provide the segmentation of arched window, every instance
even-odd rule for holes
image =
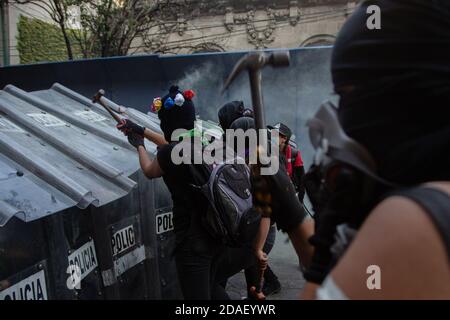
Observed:
[[[325,46],[333,45],[335,41],[336,37],[334,35],[324,34],[318,34],[320,35],[315,35],[303,41],[300,45],[300,47]]]
[[[203,53],[218,52],[222,52],[226,51],[220,46],[214,43],[208,42],[207,43],[203,43],[196,46],[192,49],[191,53]]]

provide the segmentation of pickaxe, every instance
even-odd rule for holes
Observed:
[[[260,51],[255,51],[249,53],[238,61],[225,83],[222,92],[224,92],[238,76],[242,71],[247,70],[249,74],[250,83],[254,113],[255,123],[256,129],[266,129],[266,126],[263,107],[262,84],[262,70],[266,65],[270,65],[274,67],[280,67],[289,66],[290,60],[290,56],[289,51],[276,51],[271,53],[267,53]]]
[[[105,93],[106,92],[102,89],[100,89],[95,95],[92,100],[93,103],[98,103],[103,107],[104,107],[109,114],[118,122],[116,123],[121,123],[122,119],[121,117],[111,110],[111,109],[104,100],[105,98],[103,97]]]
[[[270,53],[259,51],[249,53],[239,60],[225,82],[222,94],[238,76],[242,71],[247,70],[249,75],[254,115],[256,130],[266,129],[262,91],[262,69],[267,65],[271,65],[274,67],[280,67],[289,66],[290,62],[290,56],[289,51],[277,51]],[[268,147],[266,134],[259,136],[258,143],[257,159],[258,164],[252,168],[252,174],[254,178],[253,185],[259,185],[259,190],[258,194],[254,195],[256,198],[271,199],[270,188],[265,180],[261,179],[260,170],[260,158],[259,154],[262,149]],[[264,271],[261,271],[259,284],[251,290],[256,299],[261,300],[265,299],[262,289],[264,278]],[[271,206],[266,206],[261,210],[271,213]]]

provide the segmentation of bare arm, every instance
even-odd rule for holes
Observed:
[[[303,300],[314,300],[317,298],[316,295],[316,291],[320,286],[320,285],[310,282],[306,282],[306,283],[300,295],[300,299]]]
[[[259,227],[254,243],[254,247],[255,251],[262,251],[263,248],[267,238],[268,233],[270,229],[271,223],[270,218],[262,217],[260,223]]]
[[[254,241],[254,244],[255,254],[260,264],[260,268],[264,270],[267,266],[267,255],[263,252],[263,248],[267,238],[268,233],[270,229],[271,223],[270,218],[262,217],[260,223],[258,231]]]
[[[143,171],[146,177],[151,178],[155,178],[160,177],[164,174],[157,160],[151,160],[146,150],[143,146],[139,146],[138,148],[139,160],[141,168]]]
[[[164,136],[147,128],[145,128],[144,133],[144,137],[148,139],[150,141],[154,143],[158,146],[160,146],[169,143],[165,140]]]
[[[299,258],[301,264],[305,267],[309,267],[311,262],[314,251],[314,248],[309,242],[310,237],[314,234],[314,220],[309,218],[305,218],[303,222],[293,229],[288,233],[290,239]]]
[[[414,202],[402,197],[393,197],[384,201],[371,213],[346,253],[331,273],[332,279],[349,299],[450,299],[450,270],[445,246],[433,222],[420,206]],[[373,265],[378,266],[380,270],[381,289],[368,290],[369,277],[374,273],[368,273],[368,267]]]

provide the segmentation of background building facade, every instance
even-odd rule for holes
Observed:
[[[132,55],[149,53],[170,54],[187,54],[205,52],[217,52],[247,50],[266,48],[294,48],[307,46],[330,45],[334,42],[335,36],[348,16],[354,10],[358,1],[352,0],[216,0],[170,0],[156,12],[148,29],[133,41],[128,53]],[[20,50],[36,50],[36,48],[26,48],[18,45],[19,32],[18,27],[21,16],[37,19],[52,23],[48,14],[32,4],[19,5],[19,4],[3,2],[1,38],[1,65],[27,63],[21,60]],[[55,60],[63,60],[59,55]],[[76,28],[75,22],[70,25]]]
[[[333,43],[336,35],[348,16],[354,10],[357,1],[337,0],[251,0],[245,1],[231,0],[203,1],[182,1],[162,12],[159,23],[140,39],[136,41],[130,53],[145,52],[156,52],[169,54],[247,50],[266,48],[293,48],[305,46],[324,45],[329,45]]]

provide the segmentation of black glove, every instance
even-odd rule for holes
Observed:
[[[145,149],[144,137],[141,135],[134,133],[133,134],[132,132],[128,134],[128,139],[129,143],[135,147],[136,148],[140,147],[138,146],[143,146]]]
[[[122,121],[118,124],[117,124],[116,128],[121,131],[126,135],[130,135],[128,134],[133,133],[143,136],[144,136],[145,127],[143,127],[137,124],[130,120],[126,119],[122,119]]]
[[[334,242],[334,236],[336,232],[336,228],[340,221],[339,215],[335,212],[331,210],[325,210],[314,216],[315,222],[315,234],[308,240],[314,248],[314,253],[309,267],[304,274],[304,278],[308,281],[317,284],[321,284],[330,272],[335,263],[333,256],[330,249]]]

